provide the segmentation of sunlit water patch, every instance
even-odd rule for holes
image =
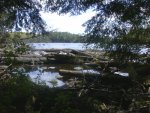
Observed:
[[[52,64],[50,65],[45,65],[39,66],[41,65],[36,66],[32,66],[26,65],[22,67],[17,67],[13,69],[14,73],[18,73],[16,72],[22,73],[29,77],[34,83],[41,85],[45,85],[51,87],[51,88],[56,87],[62,88],[67,86],[66,82],[71,78],[66,78],[67,75],[63,73],[64,74],[60,73],[60,70],[66,70],[68,72],[75,72],[75,73],[78,77],[78,74],[82,76],[82,74],[85,75],[85,74],[90,75],[100,75],[100,72],[97,71],[88,67],[79,65],[62,64]],[[71,75],[70,77],[72,77]]]
[[[83,43],[30,43],[28,44],[31,48],[36,49],[70,49],[81,50],[85,50],[85,44]]]
[[[96,71],[92,69],[87,69],[89,70],[83,70],[83,73],[86,74],[93,74],[100,75],[100,72]]]
[[[128,77],[129,75],[129,73],[122,72],[118,71],[119,72],[115,72],[113,73],[121,76]]]
[[[41,70],[33,70],[35,71],[31,71],[26,74],[31,78],[32,81],[38,84],[42,85],[46,85],[50,87],[60,87],[65,85],[66,84],[62,81],[57,79],[61,77],[58,72],[53,72]]]

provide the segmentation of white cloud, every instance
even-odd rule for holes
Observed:
[[[49,13],[41,12],[41,15],[42,17],[46,22],[49,27],[52,27],[52,29],[56,29],[58,31],[64,32],[68,32],[77,34],[81,34],[84,33],[85,28],[81,25],[84,23],[92,17],[95,13],[91,11],[86,11],[88,12],[81,14],[83,15],[73,16],[68,15],[70,14],[63,15],[59,15],[56,13]]]

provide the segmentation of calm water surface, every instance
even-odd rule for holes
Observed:
[[[62,81],[56,78],[61,77],[58,72],[44,71],[41,67],[40,69],[34,70],[32,70],[26,74],[31,78],[32,81],[38,84],[45,85],[50,86],[48,87],[53,87],[53,83],[52,85],[51,81],[56,81],[56,87],[60,87],[66,84]]]
[[[37,67],[33,69],[29,68],[32,70],[28,71],[27,75],[31,78],[31,80],[38,84],[44,84],[50,86],[48,87],[52,87],[51,81],[57,81],[57,83],[56,87],[60,87],[65,85],[65,83],[61,80],[57,79],[61,77],[61,76],[58,71],[59,69],[76,70],[81,69],[83,73],[92,73],[96,74],[100,73],[92,69],[86,68],[84,68],[80,65],[77,66],[73,65],[72,66],[69,64],[62,65],[58,64],[60,65],[54,65],[56,66],[50,65],[45,68],[46,67]],[[68,49],[81,50],[85,50],[86,48],[84,43],[29,43],[29,46],[34,49]],[[125,73],[125,75],[123,74],[120,71],[119,73],[115,73],[115,74],[119,74],[120,76],[120,73],[121,73],[121,76],[129,76]],[[93,47],[93,45],[89,46],[88,45],[88,49]]]
[[[70,49],[81,50],[85,50],[87,48],[85,43],[29,43],[29,46],[34,49]],[[88,48],[92,48],[93,45],[89,45],[91,46],[88,46]]]
[[[26,75],[30,77],[32,81],[38,84],[45,85],[50,86],[48,87],[53,87],[53,83],[52,85],[51,81],[55,81],[57,82],[56,87],[60,87],[65,85],[65,83],[62,78],[64,76],[60,75],[59,71],[60,69],[75,70],[81,71],[84,74],[88,73],[95,74],[100,74],[99,72],[87,67],[82,66],[78,65],[64,64],[53,64],[55,65],[50,64],[45,66],[44,65],[42,66],[29,67],[25,67],[23,68],[25,73],[26,73]]]
[[[61,76],[58,71],[60,69],[70,69],[71,67],[71,70],[75,68],[73,67],[77,67],[75,66],[70,66],[69,64],[67,65],[61,65],[57,66],[59,65],[51,66],[49,65],[46,70],[44,69],[42,68],[44,67],[38,67],[30,70],[27,74],[31,79],[34,82],[38,84],[45,84],[49,86],[50,87],[52,87],[51,81],[55,80],[56,82],[57,80],[57,87],[60,87],[65,85],[65,83],[61,80],[57,79],[60,77],[61,77]],[[81,50],[85,50],[86,48],[85,43],[28,43],[29,46],[33,49],[68,49]],[[52,68],[49,70],[47,70],[50,66]],[[88,71],[86,70],[85,70],[83,71]]]
[[[92,44],[88,46],[87,47],[85,43],[28,43],[29,46],[34,49],[70,49],[79,50],[92,49],[97,49],[92,47],[94,47],[94,44]],[[150,56],[150,48],[140,48],[138,52],[140,54],[149,54]],[[99,50],[104,50],[101,48],[96,48]]]

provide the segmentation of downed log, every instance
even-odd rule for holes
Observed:
[[[96,63],[101,66],[103,69],[106,68],[110,67],[114,67],[115,63],[114,61],[103,61],[101,60]]]
[[[5,49],[0,49],[0,52],[3,52],[4,50]]]
[[[27,56],[29,57],[9,57],[10,59],[18,62],[25,63],[31,63],[29,64],[33,63],[32,64],[35,62],[40,62],[38,63],[43,62],[47,62],[47,58],[46,57],[42,57],[34,58],[36,57],[31,57]],[[2,57],[3,60],[7,59],[7,57]]]
[[[34,49],[31,51],[39,51],[52,52],[56,52],[57,53],[61,51],[69,53],[73,50],[69,49]]]
[[[98,64],[94,62],[89,62],[91,63],[85,63],[85,65],[92,67],[100,67],[100,65],[98,65]]]
[[[8,66],[4,65],[0,65],[0,70],[3,70],[8,68]]]
[[[69,54],[55,54],[54,57],[56,60],[61,61],[65,61],[65,62],[69,61],[70,63],[70,61],[74,62],[78,62],[78,60],[81,60],[85,62],[86,61],[87,62],[88,60],[88,62],[93,60],[93,58],[89,56],[83,56],[75,55],[71,53],[67,53]]]
[[[92,61],[94,59],[92,57],[88,56],[78,56],[76,57],[85,61]]]
[[[70,52],[76,55],[85,56],[91,56],[83,52],[75,50],[73,50]]]
[[[31,58],[41,58],[43,56],[40,56],[32,54],[27,54],[23,55],[18,55],[18,57]]]
[[[30,57],[32,58],[27,57],[29,58],[23,57],[17,57],[13,60],[15,60],[19,62],[28,63],[39,62],[43,61],[41,62],[46,62],[47,60],[47,58],[45,57],[34,58]]]
[[[59,71],[60,75],[66,76],[64,75],[72,75],[78,77],[84,76],[82,75],[84,74],[80,71],[74,70],[68,70],[60,69]]]
[[[99,75],[101,74],[97,72],[92,71],[94,72],[92,72],[88,71],[90,72],[86,71],[82,70],[84,71],[81,70],[70,70],[60,69],[59,71],[60,75],[64,76],[68,76],[69,75],[71,77],[75,76],[73,77],[78,77],[91,76],[93,77]]]
[[[68,61],[73,60],[77,57],[73,55],[63,54],[55,54],[54,57],[55,59],[61,62],[65,62]]]

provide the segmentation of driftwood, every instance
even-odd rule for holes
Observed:
[[[35,49],[32,51],[43,51],[54,54],[58,54],[62,53],[71,54],[82,56],[91,56],[79,50],[67,49]]]
[[[96,63],[92,62],[89,63],[85,63],[85,65],[92,67],[96,67],[101,66]]]
[[[83,76],[83,73],[81,71],[73,70],[67,70],[61,69],[60,68],[59,73],[64,76],[67,75],[73,75],[70,77],[74,76],[79,77]]]
[[[25,63],[29,63],[34,64],[36,62],[40,62],[38,63],[43,62],[47,62],[47,58],[45,57],[37,57],[39,58],[31,57],[9,57],[10,59],[15,61]],[[7,59],[7,57],[2,57],[2,61],[3,60]]]
[[[21,57],[17,57],[13,60],[19,61],[17,62],[29,63],[33,63],[34,64],[36,62],[40,62],[38,63],[42,62],[46,62],[47,60],[47,58],[45,57],[34,58],[30,57],[32,58]]]
[[[68,76],[68,74],[71,78],[72,76],[77,77],[90,76],[96,76],[101,74],[97,73],[92,73],[87,71],[87,72],[82,71],[78,70],[68,70],[60,69],[59,71],[60,75],[64,76]]]
[[[73,50],[70,52],[76,55],[85,56],[91,56],[83,52],[75,50]]]
[[[8,68],[8,66],[4,65],[0,65],[0,70],[3,70]]]
[[[0,48],[0,52],[3,52],[5,50],[1,49]]]
[[[32,64],[37,63],[51,63],[51,61],[55,63],[55,62],[58,63],[84,63],[86,62],[90,63],[93,59],[93,57],[89,55],[84,52],[79,50],[78,52],[78,50],[66,49],[39,49],[41,50],[36,49],[31,51],[26,51],[26,53],[22,54],[14,54],[16,55],[12,57],[8,57],[8,58],[9,59],[24,63]],[[1,59],[2,61],[6,59],[7,59],[7,57],[5,55],[1,54]]]
[[[61,54],[57,54],[53,56],[55,57],[54,58],[57,60],[62,60],[71,59],[75,57],[74,55]]]
[[[68,53],[72,51],[71,49],[34,49],[31,51],[39,51],[52,52],[57,52],[57,53],[61,51],[67,52]]]
[[[29,58],[41,58],[43,56],[40,56],[32,54],[26,54],[24,55],[18,55],[18,57],[22,57]]]

